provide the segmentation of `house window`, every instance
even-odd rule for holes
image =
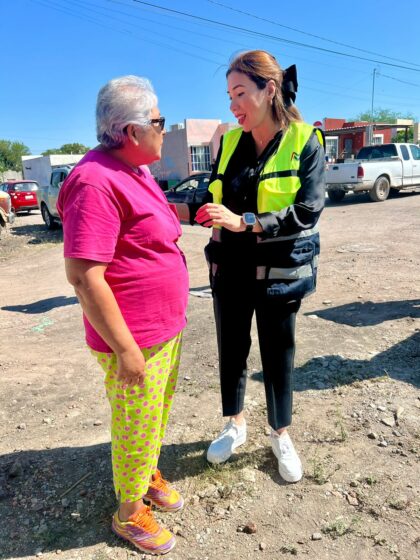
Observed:
[[[326,141],[326,156],[328,156],[328,158],[334,158],[334,159],[338,157],[338,137],[327,136],[325,139]]]
[[[380,145],[384,143],[384,135],[382,134],[374,134],[373,137],[373,145]]]
[[[210,146],[190,146],[191,164],[191,171],[211,171],[210,156]]]

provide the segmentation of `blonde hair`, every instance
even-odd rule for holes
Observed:
[[[241,53],[232,60],[226,74],[227,78],[231,72],[236,72],[243,73],[255,83],[259,89],[264,89],[270,79],[275,83],[276,89],[272,104],[272,111],[273,119],[280,124],[282,128],[287,128],[291,122],[302,122],[303,120],[299,111],[295,105],[286,103],[282,93],[283,71],[273,55],[263,50],[254,50]]]

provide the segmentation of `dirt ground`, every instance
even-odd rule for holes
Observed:
[[[171,560],[278,559],[295,556],[307,559],[412,560],[420,557],[420,391],[420,192],[406,192],[383,203],[370,203],[364,195],[350,196],[338,205],[328,204],[321,219],[322,241],[318,292],[304,301],[298,320],[293,437],[304,464],[305,477],[295,486],[281,481],[269,446],[258,344],[252,344],[246,406],[250,438],[226,465],[216,468],[206,464],[205,449],[221,427],[215,331],[203,252],[209,232],[198,227],[185,226],[182,242],[191,273],[191,293],[180,380],[160,465],[164,474],[186,497],[186,507],[179,513],[158,515],[177,535],[177,547],[168,555]],[[0,452],[0,559],[39,557],[88,560],[124,560],[138,553],[110,533],[110,517],[115,507],[110,464],[109,412],[99,369],[84,346],[80,307],[63,273],[62,231],[46,232],[38,213],[20,216],[0,238]]]

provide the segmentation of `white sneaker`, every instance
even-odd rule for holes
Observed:
[[[297,482],[303,477],[302,465],[290,437],[286,431],[280,434],[272,430],[270,437],[272,448],[275,455],[278,460],[278,467],[280,476],[287,482]]]
[[[219,464],[228,460],[231,456],[234,450],[245,442],[247,433],[246,428],[246,423],[240,425],[236,424],[235,420],[231,418],[217,438],[211,443],[207,452],[207,460],[213,464]]]

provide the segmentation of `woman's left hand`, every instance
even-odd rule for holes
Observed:
[[[208,203],[199,208],[196,215],[195,221],[206,227],[221,226],[233,232],[238,232],[245,231],[245,226],[243,223],[240,215],[236,215],[223,205],[211,203]]]

